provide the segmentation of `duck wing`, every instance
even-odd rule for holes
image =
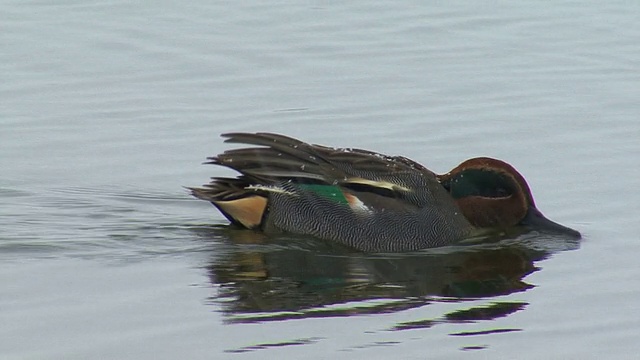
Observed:
[[[213,157],[209,157],[207,163],[221,165],[238,171],[248,179],[253,179],[265,185],[273,185],[289,182],[304,184],[319,184],[339,186],[356,192],[365,197],[369,193],[388,198],[405,201],[417,207],[432,206],[437,199],[448,196],[445,190],[439,183],[435,174],[418,163],[402,156],[390,156],[366,150],[350,148],[335,148],[306,143],[296,139],[282,135],[270,133],[228,133],[222,135],[227,143],[236,143],[256,146],[246,148],[232,149]]]

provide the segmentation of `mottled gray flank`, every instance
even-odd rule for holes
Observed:
[[[369,212],[354,212],[348,205],[335,202],[307,191],[296,190],[294,185],[285,188],[295,191],[296,196],[274,193],[270,195],[270,206],[267,227],[273,226],[284,231],[300,234],[309,234],[328,240],[337,241],[363,251],[374,252],[390,252],[414,250],[454,244],[470,233],[471,227],[462,214],[458,213],[453,202],[446,207],[441,207],[434,203],[426,207],[410,207],[388,211],[374,208]]]

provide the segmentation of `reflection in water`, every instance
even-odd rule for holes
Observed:
[[[322,339],[318,338],[307,338],[305,339],[297,339],[289,341],[282,342],[276,343],[265,343],[243,347],[238,349],[225,350],[225,352],[230,353],[241,353],[271,348],[288,346],[303,345],[310,344]]]
[[[211,281],[218,289],[218,295],[211,300],[224,310],[230,323],[246,323],[318,317],[332,317],[395,312],[424,306],[432,302],[453,302],[492,297],[525,291],[534,286],[522,281],[525,276],[537,270],[534,262],[548,257],[553,251],[573,249],[578,246],[577,240],[552,238],[537,234],[519,238],[509,244],[504,241],[497,243],[401,254],[363,254],[331,244],[314,240],[310,242],[297,238],[268,239],[264,235],[250,231],[227,228],[207,228],[201,235],[207,238],[224,239],[233,243],[228,252],[217,252],[208,268]],[[496,319],[524,309],[527,304],[522,302],[494,302],[488,305],[450,312],[439,318],[401,323],[388,330],[397,331],[430,327],[438,323],[452,323]]]
[[[490,306],[482,307],[476,307],[464,310],[454,311],[443,316],[442,319],[428,320],[421,320],[401,323],[395,326],[392,330],[410,330],[431,327],[439,323],[454,323],[469,322],[481,320],[490,320],[506,316],[517,311],[524,309],[527,304],[522,302],[494,302]],[[469,331],[464,333],[457,333],[451,335],[470,335]],[[500,329],[501,333],[510,329]]]

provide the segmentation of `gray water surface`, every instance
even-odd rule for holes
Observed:
[[[638,235],[640,160],[640,5],[620,2],[488,3],[390,3],[313,1],[248,4],[232,2],[63,2],[1,1],[0,6],[0,283],[0,354],[3,359],[108,359],[317,358],[518,358],[633,358],[640,350]],[[200,164],[209,156],[225,150],[218,134],[231,131],[272,131],[325,145],[362,148],[409,157],[442,174],[469,157],[492,156],[513,164],[528,180],[539,208],[551,219],[583,232],[583,241],[559,241],[534,234],[511,246],[458,252],[442,251],[389,255],[351,253],[311,239],[288,236],[272,239],[226,227],[226,221],[210,204],[190,198],[182,186],[199,186],[211,176],[231,176],[230,170]]]

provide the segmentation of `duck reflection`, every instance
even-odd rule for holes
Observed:
[[[204,237],[222,239],[233,244],[227,251],[216,252],[208,268],[211,282],[218,288],[218,295],[211,299],[227,313],[229,322],[244,323],[316,317],[331,317],[394,312],[423,306],[432,302],[461,301],[492,297],[525,291],[534,286],[523,281],[524,277],[538,269],[533,263],[548,257],[553,251],[577,248],[577,242],[570,240],[559,249],[557,238],[550,239],[538,234],[535,243],[531,238],[520,239],[512,244],[501,243],[405,254],[364,254],[313,240],[307,242],[303,239],[268,239],[261,234],[250,231],[227,228],[209,228],[199,235]],[[433,326],[433,322],[450,322],[495,319],[523,309],[527,304],[499,302],[486,306],[446,314],[442,319],[399,324],[396,330]],[[543,245],[547,242],[554,244],[552,250]]]

